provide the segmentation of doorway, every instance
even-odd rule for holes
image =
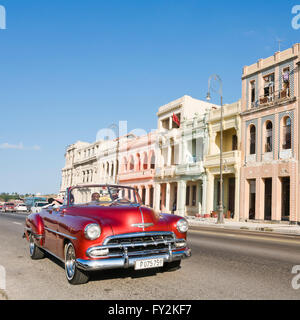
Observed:
[[[289,221],[290,219],[290,177],[286,177],[281,179],[282,185],[282,196],[281,194],[282,202],[281,200],[282,206],[282,216],[281,220],[284,221]]]
[[[229,178],[228,193],[228,209],[230,212],[231,218],[235,217],[234,216],[235,204],[235,178]]]
[[[255,215],[256,199],[256,180],[254,179],[248,181],[249,185],[249,218],[250,220],[254,220],[255,219]]]
[[[266,178],[268,179],[264,179],[265,185],[265,201],[264,216],[264,220],[271,220],[272,212],[272,178]]]

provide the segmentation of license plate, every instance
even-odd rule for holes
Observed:
[[[162,267],[164,262],[162,258],[156,258],[156,259],[138,260],[135,263],[135,270],[147,269],[151,268]]]

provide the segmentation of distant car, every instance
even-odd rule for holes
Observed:
[[[124,186],[114,185],[86,185],[72,187],[67,189],[65,202],[62,206],[55,208],[44,207],[39,213],[33,213],[27,216],[24,235],[29,242],[30,255],[33,260],[44,258],[45,251],[53,255],[65,264],[66,279],[72,284],[81,284],[87,282],[89,278],[89,272],[117,268],[132,268],[136,270],[152,268],[161,268],[167,271],[178,270],[182,259],[190,257],[191,253],[186,241],[188,228],[188,222],[182,217],[169,214],[161,214],[148,207],[143,206],[136,189]]]
[[[27,206],[23,203],[19,203],[21,204],[17,204],[15,207],[15,211],[18,212],[27,212],[28,210],[27,211]]]
[[[36,202],[34,206],[31,208],[31,212],[34,213],[38,213],[42,210],[42,206],[43,207],[49,204],[47,203],[49,202]]]
[[[0,211],[3,211],[4,204],[0,203]]]
[[[3,207],[3,212],[13,212],[17,211],[15,209],[15,203],[10,202],[6,202]]]

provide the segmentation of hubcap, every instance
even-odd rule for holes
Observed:
[[[29,243],[30,256],[32,256],[34,252],[35,246],[32,236],[30,236],[30,245]]]
[[[73,246],[71,245],[73,244],[69,244],[67,247],[66,251],[65,262],[65,266],[67,278],[70,280],[74,277],[75,271],[75,266],[76,268],[75,261],[75,251]]]

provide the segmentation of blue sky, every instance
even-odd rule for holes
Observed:
[[[1,107],[0,142],[0,191],[13,192],[50,193],[59,191],[61,169],[64,165],[64,151],[66,146],[78,140],[94,142],[98,130],[121,120],[128,120],[128,129],[142,128],[148,131],[157,126],[156,115],[158,107],[186,94],[199,99],[205,99],[208,77],[215,72],[223,79],[224,103],[232,103],[241,97],[241,77],[243,65],[254,63],[258,58],[268,57],[278,50],[277,38],[283,39],[282,50],[299,41],[300,32],[291,27],[292,7],[298,3],[294,1],[242,1],[152,0],[86,0],[82,1],[52,0],[0,0],[0,5],[5,6],[7,14],[7,30],[0,30],[0,103]],[[219,102],[216,96],[213,102]]]

